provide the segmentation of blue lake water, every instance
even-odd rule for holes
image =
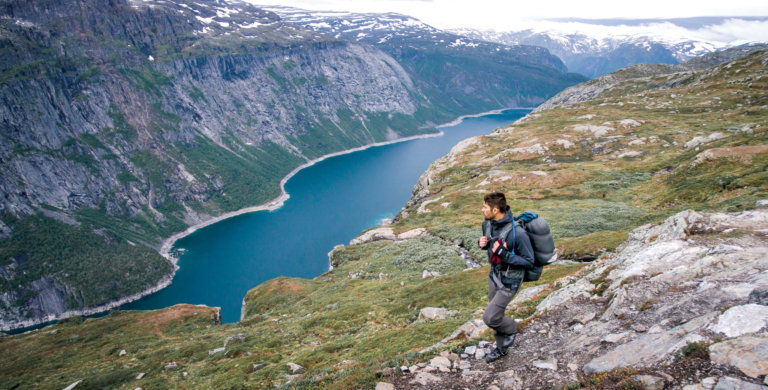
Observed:
[[[185,250],[178,263],[179,267],[171,285],[161,291],[125,305],[120,309],[157,309],[180,303],[200,304],[222,307],[222,322],[239,321],[242,300],[248,290],[265,281],[281,276],[313,278],[329,270],[328,252],[338,244],[347,244],[363,230],[380,224],[384,218],[392,218],[410,198],[412,187],[431,162],[444,155],[459,141],[473,136],[484,135],[525,115],[530,111],[516,109],[475,118],[467,118],[457,125],[440,129],[446,134],[440,137],[420,139],[368,149],[327,159],[300,171],[287,182],[285,187],[290,197],[280,209],[250,213],[230,218],[201,229],[177,241],[174,247]]]

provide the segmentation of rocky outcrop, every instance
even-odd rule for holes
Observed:
[[[514,306],[548,293],[539,304],[535,315],[527,320],[508,357],[492,365],[471,359],[461,368],[454,366],[440,378],[461,387],[469,385],[467,372],[486,371],[479,381],[483,383],[501,383],[501,372],[510,367],[526,386],[564,384],[577,381],[577,370],[589,375],[628,368],[640,373],[633,381],[655,383],[665,388],[699,387],[703,382],[725,386],[732,381],[743,382],[740,386],[758,386],[754,381],[768,374],[765,352],[768,341],[768,310],[765,297],[768,290],[768,241],[764,233],[768,228],[768,210],[754,210],[736,214],[681,212],[658,224],[647,225],[634,230],[615,253],[604,255],[579,276],[570,276],[549,285],[523,290]],[[457,330],[457,337],[448,338],[432,349],[438,351],[447,342],[460,339],[466,332]],[[507,388],[522,388],[511,383]]]

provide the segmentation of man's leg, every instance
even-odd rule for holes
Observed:
[[[507,348],[511,345],[518,330],[517,323],[511,318],[503,316],[507,306],[511,301],[519,288],[519,285],[514,285],[512,289],[503,287],[498,280],[499,285],[498,287],[492,278],[489,282],[489,304],[483,315],[483,320],[494,332],[497,349],[491,352],[485,359],[489,362],[494,361],[506,354]]]

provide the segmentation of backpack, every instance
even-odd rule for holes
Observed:
[[[534,255],[534,268],[529,270],[525,270],[524,281],[535,281],[539,279],[543,271],[543,267],[552,263],[556,260],[554,241],[548,223],[542,218],[538,218],[538,215],[530,211],[526,211],[514,219],[514,223],[510,223],[502,229],[499,235],[500,238],[505,237],[512,231],[513,232],[512,251],[514,252],[515,239],[516,235],[513,227],[519,225],[525,229],[530,238]],[[490,223],[484,223],[483,226],[485,235],[490,234]],[[486,224],[488,233],[486,233]]]

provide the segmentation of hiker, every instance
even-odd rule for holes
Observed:
[[[511,318],[504,316],[505,310],[522,284],[526,269],[532,269],[534,265],[534,254],[530,239],[525,229],[516,224],[504,194],[499,192],[485,194],[482,210],[485,220],[483,224],[483,235],[478,242],[480,248],[488,250],[488,255],[491,268],[489,275],[488,305],[483,314],[483,320],[488,327],[494,330],[494,334],[496,341],[496,348],[486,356],[486,361],[490,363],[506,355],[509,347],[513,344],[517,331],[517,323]]]

